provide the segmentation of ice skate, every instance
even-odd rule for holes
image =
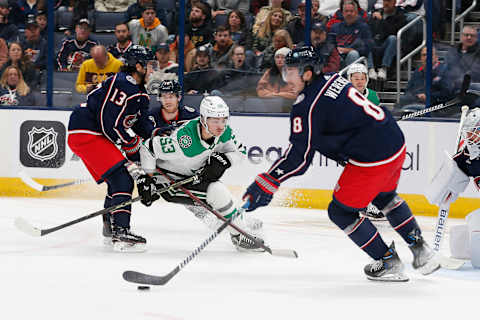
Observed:
[[[111,216],[109,213],[102,215],[103,219],[103,226],[102,230],[103,240],[104,245],[108,246],[112,246],[113,245],[112,240],[112,231],[111,220]]]
[[[381,211],[374,205],[370,203],[365,210],[360,211],[360,214],[367,217],[373,221],[382,221],[386,220],[385,216],[382,211]]]
[[[424,275],[430,274],[434,272],[440,268],[440,262],[436,259],[434,251],[427,245],[423,238],[420,234],[420,230],[416,229],[408,236],[415,240],[408,246],[412,252],[414,257],[412,264],[413,268],[417,270]]]
[[[237,226],[241,228],[254,238],[259,240],[262,244],[264,243],[263,228],[263,222],[258,219],[246,216],[242,214],[233,222],[238,225]],[[235,230],[231,228],[230,233],[232,242],[237,250],[241,251],[260,252],[266,251],[256,243],[250,239],[239,233]]]
[[[405,282],[410,279],[403,273],[404,266],[399,257],[395,249],[394,241],[393,241],[388,250],[382,258],[378,260],[375,260],[371,263],[366,265],[364,269],[365,274],[367,275],[367,279],[375,281],[394,282]]]
[[[130,228],[125,228],[118,226],[113,226],[112,234],[112,238],[113,250],[119,252],[144,252],[146,249],[146,239],[138,235],[137,235],[130,231]]]
[[[232,242],[238,251],[251,252],[264,252],[265,250],[256,243],[249,238],[245,237],[244,235],[239,233],[235,235],[230,233]],[[256,239],[258,239],[263,245],[264,241],[260,238],[256,238],[258,237],[252,236]]]

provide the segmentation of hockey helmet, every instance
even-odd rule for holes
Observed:
[[[289,67],[298,67],[299,72],[301,77],[305,71],[310,70],[315,74],[313,75],[319,75],[321,71],[321,65],[319,62],[319,57],[315,50],[310,46],[303,46],[305,47],[296,48],[292,50],[286,55],[285,60],[285,64]]]
[[[123,56],[123,62],[126,67],[131,67],[136,68],[136,65],[139,64],[146,68],[147,62],[151,60],[155,60],[155,56],[150,49],[139,45],[132,45],[125,53]]]
[[[178,97],[181,93],[181,87],[178,82],[177,80],[163,80],[160,85],[158,89],[158,93],[159,97],[162,93],[173,93],[177,95]]]
[[[462,133],[461,137],[468,151],[471,160],[478,158],[480,155],[480,108],[475,108],[469,112],[462,127]]]
[[[367,67],[363,64],[359,63],[354,63],[352,64],[351,64],[347,71],[347,76],[349,81],[351,81],[351,75],[355,73],[364,73],[366,76],[366,82],[365,86],[367,86],[369,80]]]
[[[221,97],[217,96],[207,96],[202,99],[200,106],[200,121],[207,131],[210,133],[207,123],[207,118],[225,118],[229,119],[229,107]]]

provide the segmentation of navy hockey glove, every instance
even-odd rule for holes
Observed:
[[[141,142],[141,138],[139,136],[135,136],[131,141],[122,145],[121,148],[125,153],[126,156],[128,160],[135,162],[139,162],[140,160],[140,156],[139,151]]]
[[[141,203],[145,205],[145,206],[149,206],[155,201],[159,199],[161,197],[156,193],[155,192],[155,182],[153,178],[147,174],[141,174],[136,181],[137,185],[138,192],[141,197]]]
[[[257,176],[254,181],[247,189],[243,196],[243,200],[249,200],[249,205],[246,209],[247,212],[253,211],[259,207],[266,206],[272,201],[273,195],[278,189],[280,185],[280,182],[267,173],[262,173]]]
[[[213,152],[210,156],[208,160],[200,174],[200,181],[211,182],[218,181],[227,169],[231,167],[231,163],[226,154]]]

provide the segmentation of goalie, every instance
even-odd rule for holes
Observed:
[[[425,194],[430,203],[447,208],[450,206],[467,187],[470,181],[470,177],[473,177],[475,187],[480,191],[480,108],[476,108],[469,112],[461,129],[462,131],[458,152],[451,158],[447,153],[442,165],[432,180],[430,187]],[[480,237],[476,237],[480,229],[480,211],[476,210],[468,215],[467,220],[469,226],[460,226],[451,228],[450,233],[450,245],[453,257],[472,258],[472,264],[476,267],[480,267]],[[435,243],[436,247],[440,245],[440,241],[436,239]]]
[[[190,120],[168,136],[155,136],[145,142],[140,151],[142,167],[148,173],[154,174],[158,188],[168,185],[171,180],[181,180],[199,171],[200,182],[196,184],[188,184],[184,186],[199,198],[228,219],[238,212],[232,195],[223,183],[219,180],[227,169],[243,160],[246,153],[246,147],[237,140],[236,136],[228,124],[229,114],[229,108],[221,98],[216,96],[206,96],[200,104],[200,118]],[[178,189],[160,194],[166,201],[182,204],[211,229],[216,230],[223,222],[198,204],[185,193]],[[260,220],[241,215],[233,221],[248,233],[258,238],[263,239],[262,224]],[[232,241],[238,250],[263,251],[259,246],[229,226]]]

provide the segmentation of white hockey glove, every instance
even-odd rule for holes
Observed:
[[[455,162],[445,150],[445,158],[440,168],[433,178],[428,189],[426,190],[425,195],[430,203],[439,206],[444,203],[453,203],[458,197],[467,187],[470,179],[465,173],[459,169]]]

